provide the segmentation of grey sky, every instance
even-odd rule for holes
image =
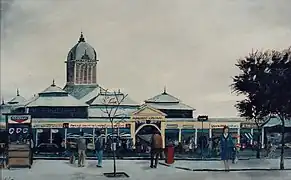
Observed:
[[[5,10],[5,15],[1,21],[1,91],[6,100],[15,95],[16,88],[20,88],[20,93],[27,98],[49,86],[54,78],[57,85],[63,87],[65,82],[65,60],[69,49],[75,45],[79,37],[81,31],[83,31],[87,42],[93,46],[99,54],[98,79],[99,83],[106,88],[122,88],[133,99],[140,102],[161,92],[166,84],[169,93],[176,96],[186,103],[197,109],[197,114],[208,114],[212,116],[236,116],[236,111],[233,105],[238,98],[230,94],[231,76],[238,72],[234,65],[237,59],[246,55],[254,48],[259,50],[268,48],[283,49],[291,46],[291,0],[199,0],[125,0],[121,1],[113,0],[18,0],[8,1],[12,3]]]

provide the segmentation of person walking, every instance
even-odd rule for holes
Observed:
[[[220,138],[221,143],[220,144],[220,150],[221,160],[223,161],[225,169],[225,171],[229,171],[229,160],[233,159],[232,158],[232,154],[234,147],[233,139],[229,133],[229,128],[228,126],[224,126],[223,131],[223,133]]]
[[[159,158],[161,157],[163,150],[163,141],[161,136],[157,129],[156,130],[155,128],[154,133],[152,137],[151,150],[151,160],[150,167],[153,168],[157,168]],[[155,165],[154,163],[155,160]]]
[[[102,136],[100,132],[101,131],[96,131],[95,133],[97,137],[95,141],[95,146],[96,156],[98,161],[96,166],[99,168],[101,168],[102,167],[103,153],[105,146],[105,141],[104,143],[105,139]]]
[[[86,139],[84,137],[84,132],[82,132],[81,131],[80,136],[77,142],[78,154],[78,167],[84,167],[85,161],[86,152],[85,152],[87,147],[86,144]]]

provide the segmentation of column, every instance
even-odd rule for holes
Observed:
[[[92,140],[93,142],[91,143],[95,144],[95,128],[93,128],[92,131]]]
[[[38,145],[38,129],[36,129],[35,142],[35,147],[39,146]]]
[[[106,139],[105,137],[105,142],[107,142],[107,134],[108,136],[107,126],[105,129],[105,135]]]
[[[237,143],[240,144],[240,128],[238,128],[237,133]]]
[[[264,138],[265,140],[264,136],[265,136],[264,128],[262,128],[261,139],[261,147],[264,148]]]
[[[195,128],[195,133],[194,138],[195,148],[197,148],[197,144],[198,134],[198,130],[199,129]]]
[[[88,84],[92,84],[92,71],[91,73],[92,69],[92,66],[91,68],[92,64],[89,64],[88,69],[88,77],[87,82]]]
[[[209,128],[209,138],[212,138],[212,128]]]
[[[182,142],[182,129],[180,127],[179,130],[178,141],[179,143]]]
[[[251,137],[250,144],[253,145],[254,131],[253,127],[251,130]]]
[[[130,128],[130,132],[133,143],[133,147],[135,147],[136,140],[135,137],[135,122],[131,122]]]
[[[65,144],[65,150],[67,147],[67,128],[65,128],[65,138],[64,136]]]
[[[50,128],[50,143],[52,143],[52,139],[53,141],[52,137],[53,138],[52,128]]]
[[[166,125],[164,119],[162,123],[161,121],[161,134],[163,141],[162,140],[163,146],[164,149],[165,147],[165,138],[166,140],[165,135],[165,131]]]

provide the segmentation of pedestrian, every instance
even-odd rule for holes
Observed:
[[[156,128],[154,131],[153,137],[152,135],[151,150],[151,162],[150,167],[153,168],[157,168],[159,158],[161,157],[163,150],[163,140],[160,134]],[[155,165],[154,163],[155,160]]]
[[[86,147],[87,149],[86,143],[86,139],[84,137],[84,132],[81,132],[77,142],[78,152],[78,167],[84,167],[86,154]]]
[[[95,143],[95,147],[96,155],[98,161],[96,166],[99,168],[103,167],[102,166],[103,153],[105,146],[105,140],[102,136],[100,132],[101,131],[96,131],[95,133],[97,137],[94,143]]]
[[[220,142],[221,140],[220,146],[220,150],[221,160],[223,161],[225,169],[225,171],[229,171],[229,160],[232,160],[232,155],[234,147],[233,139],[232,138],[229,132],[229,128],[228,126],[224,126],[223,130],[223,134],[221,135]]]

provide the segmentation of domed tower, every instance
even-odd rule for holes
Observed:
[[[78,43],[70,50],[67,57],[67,61],[65,62],[67,67],[67,80],[66,84],[69,85],[92,85],[97,84],[97,67],[98,57],[96,52],[94,48],[86,42],[83,33],[81,33]]]

